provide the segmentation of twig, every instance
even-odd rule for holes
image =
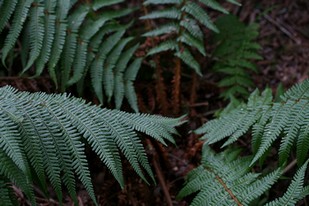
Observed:
[[[294,41],[295,41],[295,43],[299,45],[300,43],[301,45],[301,41],[299,39],[295,38],[293,34],[286,28],[280,24],[268,15],[267,14],[263,14],[263,17],[268,21],[274,25],[278,28],[286,35]]]
[[[285,167],[282,174],[285,174],[286,173],[291,169],[297,164],[297,159],[294,159],[292,162]]]
[[[150,140],[147,139],[147,144],[150,149],[150,151],[153,157],[153,165],[155,169],[155,171],[157,175],[157,177],[161,186],[161,188],[163,192],[166,199],[167,203],[168,206],[173,206],[173,205],[169,191],[164,179],[164,177],[161,170],[158,158],[158,155],[153,145]]]

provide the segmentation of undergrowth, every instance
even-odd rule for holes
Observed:
[[[155,104],[163,114],[171,114],[179,116],[182,111],[182,75],[192,81],[190,101],[194,101],[197,83],[205,72],[211,72],[219,81],[214,85],[223,89],[220,96],[230,103],[218,118],[209,121],[195,131],[204,142],[201,164],[187,175],[183,188],[179,188],[178,198],[193,197],[191,205],[248,205],[261,204],[261,199],[267,199],[267,205],[294,205],[309,194],[309,188],[305,175],[307,170],[309,145],[309,121],[308,117],[309,81],[297,84],[275,100],[270,89],[252,92],[255,87],[251,74],[259,72],[254,62],[262,58],[258,53],[261,48],[257,42],[258,34],[258,24],[247,25],[223,7],[223,2],[241,6],[236,0],[219,1],[211,0],[147,0],[128,8],[125,0],[66,1],[56,0],[2,0],[0,4],[0,20],[1,74],[9,76],[18,74],[23,77],[38,78],[46,75],[52,80],[57,92],[73,91],[83,97],[91,91],[100,107],[66,94],[53,94],[20,92],[9,86],[0,88],[0,194],[3,205],[17,205],[14,188],[20,188],[32,205],[36,204],[34,185],[48,197],[49,185],[53,188],[61,205],[64,197],[64,186],[77,206],[76,183],[81,182],[88,192],[94,203],[98,205],[93,187],[84,146],[90,147],[111,172],[120,185],[124,186],[122,159],[126,158],[137,174],[147,183],[150,178],[154,183],[156,176],[152,171],[140,135],[144,133],[164,145],[168,142],[175,143],[173,135],[178,135],[175,127],[183,123],[182,118],[170,118],[138,113],[132,114],[116,110],[104,109],[102,105],[118,109],[124,108],[128,104],[136,113],[140,110],[134,86],[140,67],[149,74],[149,66],[153,69],[154,88],[148,93],[155,92]],[[281,181],[286,172],[287,164],[297,164],[299,168],[292,171],[291,182],[282,196],[272,200],[265,194]],[[244,156],[236,142],[245,137],[251,139],[251,155]],[[272,169],[267,164],[269,150],[278,152],[278,160],[272,160]],[[223,142],[222,150],[216,154],[208,145]],[[203,68],[203,61],[209,61],[210,69]],[[215,49],[206,51],[206,45]],[[214,20],[213,14],[221,16]],[[135,11],[142,13],[138,18]]]

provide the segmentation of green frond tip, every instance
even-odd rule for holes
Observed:
[[[198,21],[202,24],[207,28],[215,32],[219,32],[219,31],[212,21],[208,15],[199,5],[195,3],[190,1],[191,2],[186,3],[182,9],[184,11],[189,14]]]
[[[61,202],[63,196],[61,186],[65,185],[73,199],[77,201],[75,175],[84,186],[95,203],[96,202],[85,152],[85,143],[89,145],[111,172],[122,187],[124,187],[124,181],[122,167],[121,152],[129,162],[140,177],[147,182],[146,174],[154,180],[154,176],[149,164],[145,150],[137,131],[146,134],[163,143],[167,140],[174,143],[174,135],[178,135],[175,127],[183,123],[183,119],[177,119],[145,114],[131,114],[117,110],[108,110],[94,105],[86,104],[84,100],[72,97],[65,94],[54,94],[19,92],[11,87],[0,87],[0,125],[0,141],[0,182],[3,177],[20,187],[34,205],[34,195],[31,187],[32,181],[29,170],[33,170],[39,178],[40,182],[44,184],[46,176]],[[135,71],[125,76],[128,81],[135,76]],[[0,192],[3,190],[0,184]]]
[[[181,2],[181,0],[145,0],[143,4],[145,5],[156,4],[154,5],[159,4],[180,4]]]
[[[93,10],[95,10],[95,11],[104,7],[109,6],[123,2],[125,0],[95,0],[92,5]]]
[[[242,99],[247,97],[251,88],[254,86],[251,76],[251,72],[258,72],[257,66],[254,64],[253,60],[261,59],[261,57],[258,53],[261,47],[256,41],[259,33],[258,31],[258,27],[253,24],[247,26],[234,15],[225,15],[217,19],[216,24],[220,32],[213,36],[213,41],[217,46],[212,55],[216,58],[216,62],[212,68],[214,71],[222,74],[222,78],[219,83],[219,86],[227,89],[220,95],[225,99],[230,99],[231,96]]]
[[[139,18],[143,20],[148,19],[156,19],[161,18],[176,19],[180,19],[181,15],[181,11],[179,9],[172,7],[167,9],[156,11],[154,11],[144,16],[143,16]]]
[[[221,12],[225,14],[226,14],[230,13],[224,8],[215,0],[199,0],[200,2],[209,7],[213,9]]]
[[[293,206],[294,205],[304,197],[302,194],[303,193],[304,185],[303,187],[306,172],[309,160],[307,160],[304,164],[297,172],[294,176],[292,182],[289,186],[287,190],[283,196],[268,203],[264,206],[276,206],[289,205]]]
[[[208,144],[212,144],[224,139],[228,138],[224,144],[225,147],[236,141],[252,128],[254,147],[254,157],[251,163],[252,165],[261,158],[277,139],[281,139],[279,151],[279,164],[283,165],[287,160],[295,144],[298,163],[301,164],[309,157],[307,152],[309,148],[308,133],[309,117],[308,119],[309,107],[309,81],[307,78],[304,82],[297,84],[287,91],[282,97],[283,101],[279,102],[273,102],[271,90],[267,88],[261,95],[257,90],[251,94],[247,104],[242,104],[235,109],[217,119],[211,120],[195,131],[196,133],[203,134],[202,139],[206,139]]]
[[[282,170],[278,169],[262,177],[260,174],[250,172],[250,157],[239,157],[239,150],[227,150],[216,155],[205,143],[202,152],[202,162],[200,166],[193,170],[187,175],[185,184],[177,196],[177,200],[194,193],[197,193],[193,199],[190,205],[194,206],[207,205],[241,205],[248,206],[257,198],[263,195],[278,179],[281,176]]]

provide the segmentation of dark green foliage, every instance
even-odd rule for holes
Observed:
[[[66,186],[72,198],[77,202],[75,189],[76,185],[75,178],[77,176],[95,202],[95,197],[84,149],[84,142],[90,145],[93,150],[110,170],[119,183],[123,188],[124,182],[120,153],[123,153],[139,176],[147,182],[143,169],[154,181],[154,176],[152,172],[142,143],[135,131],[145,133],[164,144],[166,140],[174,143],[172,135],[177,133],[174,127],[181,123],[180,119],[174,119],[142,114],[130,114],[116,110],[109,110],[85,103],[83,100],[71,97],[65,94],[61,95],[49,95],[42,93],[36,93],[18,92],[10,87],[2,87],[0,91],[1,106],[0,111],[0,161],[0,182],[8,181],[12,182],[22,189],[34,205],[34,195],[31,186],[33,176],[37,176],[43,191],[46,191],[46,177],[50,181],[60,201],[62,200],[62,183]],[[0,193],[8,193],[10,188],[1,186]]]
[[[134,88],[130,87],[122,89],[116,88],[129,80],[124,75],[129,64],[134,64],[135,73],[139,70],[140,64],[134,63],[134,51],[131,47],[133,38],[125,38],[126,29],[132,24],[122,25],[115,20],[130,13],[135,9],[134,8],[115,11],[104,11],[104,7],[123,2],[123,0],[111,1],[96,1],[92,4],[80,4],[76,7],[76,1],[47,0],[46,1],[32,0],[5,0],[0,6],[1,15],[3,16],[0,21],[0,33],[5,39],[1,55],[2,63],[5,65],[10,52],[14,49],[15,44],[22,39],[21,44],[22,49],[21,56],[23,64],[23,69],[22,73],[28,72],[29,68],[34,68],[36,77],[41,75],[45,68],[48,68],[49,75],[62,92],[68,87],[77,84],[80,93],[84,87],[84,81],[89,72],[91,75],[91,83],[97,96],[102,104],[111,101],[117,89],[117,97],[115,101],[117,108],[121,107],[122,102],[124,95],[128,98],[131,106],[137,112],[137,103]],[[130,78],[131,83],[136,79]],[[10,23],[10,27],[4,27]],[[133,43],[133,48],[137,48]],[[103,96],[107,96],[105,101]]]
[[[211,144],[217,142],[227,137],[229,138],[224,144],[224,146],[231,144],[252,128],[252,145],[254,156],[252,164],[262,157],[272,145],[276,139],[281,138],[279,153],[279,162],[281,166],[288,158],[292,148],[296,147],[297,160],[300,165],[304,163],[308,159],[309,143],[309,120],[308,116],[309,112],[309,81],[307,78],[304,82],[296,85],[286,92],[281,98],[281,102],[272,102],[272,97],[271,90],[267,89],[261,94],[257,91],[251,94],[247,104],[243,104],[229,113],[219,118],[208,122],[200,128],[195,131],[199,134],[204,134],[203,139],[207,140],[207,144]]]
[[[196,2],[188,0],[146,0],[143,5],[165,5],[166,8],[154,11],[140,18],[144,20],[150,19],[153,20],[162,18],[169,19],[166,23],[144,34],[144,36],[149,37],[168,35],[169,38],[153,48],[149,50],[148,55],[152,55],[161,52],[170,50],[174,52],[174,55],[181,59],[187,66],[195,70],[201,76],[200,65],[194,57],[192,53],[192,49],[195,49],[204,56],[206,55],[204,44],[204,40],[203,33],[201,29],[201,25],[215,32],[219,32],[219,31],[212,21],[203,7],[205,6],[223,13],[228,13],[216,0],[200,0]],[[228,2],[239,5],[236,1],[228,1]]]
[[[222,78],[219,82],[218,85],[227,89],[220,95],[226,99],[230,99],[233,97],[240,98],[247,97],[249,94],[248,89],[254,87],[249,71],[257,72],[256,65],[251,61],[263,58],[257,53],[259,49],[261,49],[260,45],[256,41],[258,34],[258,24],[251,24],[247,26],[243,23],[239,21],[237,17],[232,15],[226,15],[219,18],[216,22],[217,27],[221,32],[214,34],[214,43],[217,45],[212,55],[216,61],[213,67],[214,71],[222,74]]]
[[[193,206],[214,206],[221,205],[236,206],[240,205],[247,206],[252,205],[252,201],[258,198],[271,188],[281,175],[282,171],[280,168],[264,176],[258,173],[250,172],[250,167],[251,157],[238,157],[239,151],[228,150],[216,155],[211,150],[207,144],[205,144],[202,153],[202,164],[187,175],[185,185],[178,194],[178,198],[182,198],[189,195],[197,192],[191,204]],[[306,195],[308,195],[308,187],[303,187],[304,178],[307,167],[308,160],[298,171],[295,175],[292,182],[284,196],[265,205],[279,206],[286,205],[294,205]]]

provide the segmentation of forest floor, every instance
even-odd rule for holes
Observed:
[[[186,108],[191,121],[185,128],[180,128],[181,137],[176,137],[177,146],[171,145],[165,148],[158,144],[149,140],[144,142],[155,174],[157,183],[148,185],[140,180],[126,162],[124,164],[126,187],[122,190],[107,169],[99,163],[98,159],[90,154],[90,167],[99,205],[166,205],[183,206],[188,205],[189,198],[185,200],[176,200],[175,197],[179,191],[184,181],[184,176],[199,163],[202,143],[198,139],[199,137],[189,132],[213,117],[213,111],[225,106],[227,103],[218,98],[220,90],[214,86],[216,81],[212,75],[208,74],[206,65],[203,69],[204,77],[198,80],[197,95],[194,102],[190,102],[190,91],[183,89],[182,102],[186,105],[190,105]],[[271,0],[251,0],[249,1],[242,1],[243,7],[236,7],[226,4],[230,11],[238,16],[247,23],[255,22],[259,24],[260,30],[258,41],[262,47],[260,53],[264,59],[257,62],[259,72],[252,77],[258,88],[263,89],[268,85],[275,91],[280,82],[287,88],[296,83],[308,78],[309,68],[309,0],[283,0],[279,1]],[[2,78],[0,82],[0,86],[10,84],[22,90],[54,92],[52,83],[43,78],[38,79]],[[84,188],[80,187],[78,191],[80,205],[92,205],[91,201]],[[57,205],[57,200],[47,202],[43,197],[40,201],[43,205]],[[183,81],[183,88],[192,83]],[[283,191],[273,191],[273,192],[280,195]],[[71,205],[70,200],[67,198],[67,205]]]

